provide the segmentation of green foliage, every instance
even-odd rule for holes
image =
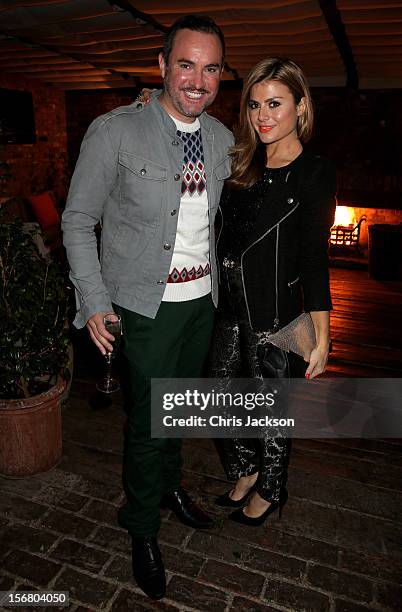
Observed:
[[[38,252],[32,233],[26,233],[20,223],[0,224],[0,398],[13,399],[28,397],[48,389],[60,373],[67,374],[69,336],[66,326],[68,303],[64,277],[55,261],[46,259]]]

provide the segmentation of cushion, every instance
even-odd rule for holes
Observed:
[[[31,206],[36,218],[43,229],[60,224],[60,216],[56,208],[54,198],[50,192],[45,192],[38,195],[33,195],[28,198]]]

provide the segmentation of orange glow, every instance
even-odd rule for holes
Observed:
[[[332,244],[343,246],[353,246],[358,244],[359,236],[359,229],[356,228],[356,217],[354,208],[346,206],[341,206],[337,205],[336,208],[334,225],[332,227],[330,240]]]
[[[334,226],[342,226],[346,227],[356,225],[356,220],[353,207],[343,206],[336,206]]]

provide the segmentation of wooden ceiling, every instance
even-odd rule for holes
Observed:
[[[244,76],[257,61],[272,54],[292,57],[304,67],[312,86],[342,86],[347,83],[355,87],[402,87],[402,0],[220,0],[195,0],[191,6],[184,0],[66,0],[0,0],[0,82],[13,76],[35,80],[60,89],[86,89],[132,87],[134,83],[149,83],[158,80],[157,53],[163,42],[163,32],[178,17],[189,12],[211,15],[222,28],[227,42],[227,66],[223,78],[230,80]]]

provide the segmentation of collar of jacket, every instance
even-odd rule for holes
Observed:
[[[261,196],[260,209],[260,229],[265,233],[284,221],[287,217],[297,209],[299,205],[299,198],[293,181],[290,183],[285,183],[274,188],[276,189]]]
[[[243,253],[245,253],[268,234],[299,207],[299,195],[295,183],[295,176],[290,180],[291,172],[289,172],[289,181],[277,184],[271,189],[265,190],[263,182],[246,190],[233,191],[226,196],[221,212],[222,218],[225,219],[226,207],[230,208],[228,214],[233,216],[233,201],[235,201],[237,210],[241,211],[244,222],[240,222],[238,229],[239,236],[243,235],[243,242],[245,246]],[[254,219],[253,228],[246,223],[246,219]]]

